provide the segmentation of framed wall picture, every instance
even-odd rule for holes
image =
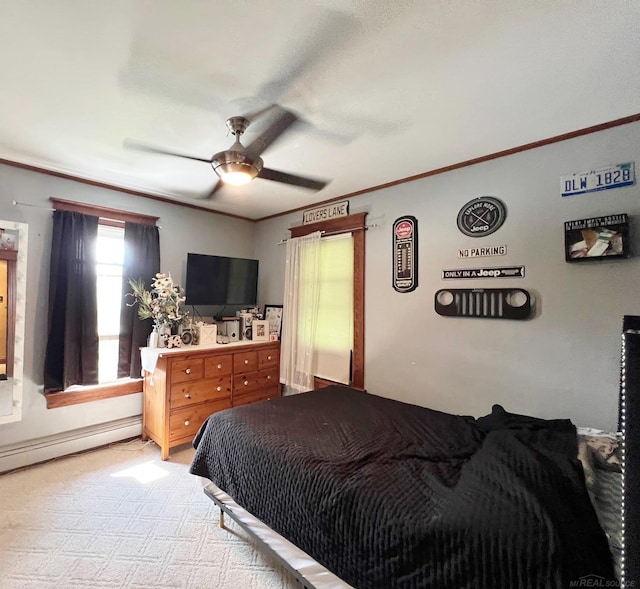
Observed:
[[[265,320],[254,320],[252,323],[252,341],[269,341],[269,322]]]
[[[0,249],[5,250],[17,251],[18,247],[18,230],[0,229]]]
[[[565,222],[565,261],[570,262],[583,262],[597,260],[606,260],[629,257],[629,222],[627,214],[623,213]]]
[[[269,333],[277,333],[277,340],[281,339],[282,322],[283,312],[283,305],[265,305],[264,312],[264,319],[269,323]]]

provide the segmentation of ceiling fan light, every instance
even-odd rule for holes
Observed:
[[[216,170],[220,178],[224,183],[233,185],[238,186],[247,184],[251,182],[255,176],[253,176],[246,171],[230,171]]]
[[[263,164],[261,158],[255,158],[251,157],[243,151],[238,148],[220,152],[214,156],[211,163],[215,172],[223,182],[234,185],[241,185],[249,183],[260,173]]]

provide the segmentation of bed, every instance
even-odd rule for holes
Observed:
[[[297,556],[285,559],[304,586],[313,587],[480,589],[563,588],[598,579],[612,586],[618,584],[610,542],[595,507],[594,493],[588,488],[583,465],[578,458],[578,435],[570,420],[544,420],[512,413],[497,405],[482,419],[447,414],[344,387],[336,386],[214,413],[205,421],[194,441],[195,453],[190,472],[207,480],[206,494],[242,524],[252,519],[255,527],[249,529],[278,555],[298,550]]]

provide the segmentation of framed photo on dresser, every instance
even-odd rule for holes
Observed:
[[[269,341],[269,325],[268,321],[264,320],[254,320],[252,323],[252,341]]]
[[[265,305],[264,310],[264,320],[268,321],[269,325],[269,333],[277,333],[277,340],[281,339],[283,311],[283,305]]]

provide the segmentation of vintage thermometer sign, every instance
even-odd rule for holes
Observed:
[[[404,216],[397,219],[393,225],[393,288],[397,291],[403,293],[411,292],[417,288],[418,284],[418,244],[417,219],[412,216]]]

